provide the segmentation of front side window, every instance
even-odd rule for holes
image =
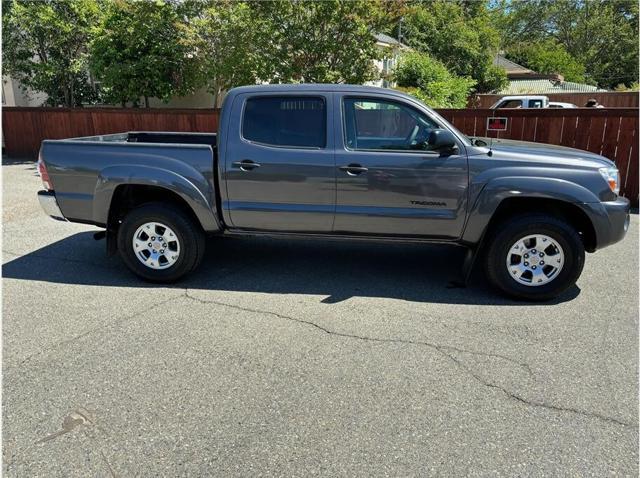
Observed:
[[[244,139],[261,144],[284,147],[324,148],[326,144],[326,110],[324,98],[314,97],[300,97],[286,96],[278,97],[270,96],[250,98],[246,101],[242,125],[242,135]]]
[[[499,106],[499,108],[506,108],[504,109],[511,108],[522,108],[522,101],[520,100],[509,100],[502,102]]]
[[[344,112],[345,140],[347,148],[358,150],[394,150],[407,151],[428,149],[427,141],[432,130],[439,127],[430,118],[410,107],[396,102],[372,99],[345,98],[343,104]]]

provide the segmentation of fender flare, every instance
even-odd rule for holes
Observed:
[[[197,218],[204,231],[213,232],[221,230],[221,226],[215,210],[215,203],[211,204],[205,193],[210,189],[205,178],[200,175],[198,183],[200,187],[194,184],[194,180],[165,169],[139,165],[118,165],[105,168],[99,173],[94,194],[93,209],[94,222],[101,224],[107,224],[114,192],[119,185],[135,185],[159,187],[176,194],[185,201]],[[214,197],[212,192],[208,197]]]
[[[510,198],[551,199],[560,201],[577,206],[586,214],[593,223],[595,219],[591,213],[592,208],[584,207],[590,203],[600,203],[599,197],[581,185],[563,179],[535,177],[502,177],[488,181],[478,194],[469,211],[461,240],[462,243],[473,245],[478,244],[495,212],[503,201]]]

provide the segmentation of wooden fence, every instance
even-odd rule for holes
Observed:
[[[42,139],[56,139],[116,133],[128,131],[173,131],[196,132],[217,132],[219,111],[207,109],[142,109],[100,108],[79,108],[75,109],[59,108],[6,107],[2,110],[4,147],[9,157],[36,157]]]
[[[608,108],[615,107],[624,107],[626,108],[639,106],[639,92],[593,92],[591,93],[563,93],[541,94],[549,97],[551,101],[572,103],[579,107],[583,107],[589,99],[596,99],[599,103]],[[508,95],[492,94],[482,94],[469,97],[468,106],[472,108],[489,108],[501,98]]]
[[[562,145],[590,151],[603,155],[615,161],[621,172],[622,180],[621,193],[638,205],[638,144],[640,140],[638,130],[638,108],[619,108],[603,109],[583,108],[577,109],[522,109],[500,110],[499,115],[508,118],[507,130],[498,134],[486,132],[487,118],[495,113],[486,109],[449,109],[438,111],[465,134],[476,136],[489,136]],[[76,109],[3,107],[3,136],[6,152],[11,157],[36,157],[42,139],[58,139],[138,130],[212,132],[218,130],[219,110],[193,109],[134,109],[92,108]]]

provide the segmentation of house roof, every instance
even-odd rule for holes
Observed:
[[[598,92],[603,91],[607,91],[596,86],[572,82],[564,81],[560,82],[547,79],[512,79],[506,87],[499,91],[499,94],[537,94],[560,93]]]
[[[393,46],[397,46],[403,48],[409,48],[408,46],[400,42],[396,39],[388,35],[381,33],[376,33],[375,32],[374,37],[378,43],[382,43],[386,45]]]
[[[499,54],[496,54],[493,60],[493,65],[501,67],[505,69],[508,75],[513,74],[535,74],[536,72],[514,62],[509,60],[505,57]]]

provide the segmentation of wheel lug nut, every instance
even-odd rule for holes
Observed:
[[[545,264],[544,261],[540,261],[540,265],[544,265]]]
[[[541,252],[539,255],[541,256],[539,257],[544,257],[544,253]]]
[[[160,252],[162,255],[164,253],[164,249],[161,249]]]
[[[524,265],[527,266],[530,264],[528,262],[524,262]]]
[[[151,239],[153,241],[155,241],[156,237],[155,239],[155,236],[152,236]]]
[[[524,255],[525,258],[529,258],[529,255],[527,254]]]
[[[163,247],[167,247],[167,244],[165,243],[163,243]]]
[[[534,269],[535,271],[536,267],[535,265],[531,267],[533,268],[531,269]]]
[[[536,254],[536,250],[534,248],[531,252],[534,254]]]
[[[151,247],[152,247],[152,243],[148,243],[148,246]]]

